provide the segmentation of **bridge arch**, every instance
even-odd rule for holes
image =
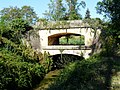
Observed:
[[[76,55],[70,54],[62,54],[62,57],[61,54],[56,54],[54,55],[49,56],[51,57],[53,61],[52,68],[53,70],[56,69],[62,68],[66,66],[68,63],[76,61],[80,61],[84,59],[84,57]]]

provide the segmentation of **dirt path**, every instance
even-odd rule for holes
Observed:
[[[61,70],[53,70],[55,71],[51,71],[47,74],[46,75],[45,77],[38,86],[34,89],[32,90],[44,90],[48,88],[48,87],[54,80],[59,74]]]

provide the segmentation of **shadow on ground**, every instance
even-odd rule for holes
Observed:
[[[51,84],[47,90],[120,90],[120,58],[119,56],[109,57],[103,57],[99,55],[95,55],[86,60],[78,61],[75,62],[70,64],[67,66],[65,68],[54,82],[55,83]]]
[[[84,59],[82,56],[75,55],[71,54],[62,54],[62,57],[61,54],[55,54],[57,55],[53,55],[52,58],[53,62],[52,66],[52,70],[64,68],[67,64],[71,62],[80,61]]]

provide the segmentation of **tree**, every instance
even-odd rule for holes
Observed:
[[[50,0],[50,4],[48,4],[49,9],[47,12],[46,10],[44,14],[48,20],[57,21],[58,20],[62,20],[63,16],[64,17],[66,9],[65,8],[63,5],[62,1],[64,0]]]
[[[110,50],[112,50],[112,54],[115,50],[113,49],[116,48],[119,43],[120,45],[120,37],[119,39],[120,33],[120,0],[104,0],[102,1],[97,3],[97,7],[95,8],[97,8],[97,12],[101,14],[102,14],[109,19],[108,27],[106,28],[107,30],[106,29],[107,33],[107,37],[109,40],[108,40],[110,43],[110,38],[112,37],[111,42],[113,42],[113,45],[110,46],[114,47]]]
[[[34,11],[30,6],[23,6],[22,8],[14,7],[5,8],[2,10],[0,12],[1,17],[4,18],[5,22],[7,23],[14,19],[19,18],[20,18],[29,22],[29,24],[33,24],[36,20],[37,21],[38,18],[36,13]]]
[[[81,19],[82,18],[81,14],[79,14],[80,7],[81,5],[84,9],[85,5],[85,2],[84,1],[78,2],[78,0],[65,0],[64,3],[65,1],[64,5],[63,2],[62,4],[63,0],[50,0],[50,4],[48,4],[49,10],[44,13],[44,14],[48,20],[58,21],[56,20],[60,21],[58,20],[70,20]]]
[[[0,36],[3,37],[4,37],[16,43],[20,43],[20,39],[21,39],[24,33],[33,28],[28,24],[28,22],[20,18],[13,19],[10,23],[6,23],[4,19],[1,18],[0,21]]]
[[[89,9],[86,10],[85,19],[90,19],[90,15],[91,17]]]
[[[68,12],[67,13],[69,21],[70,20],[81,19],[82,17],[80,13],[79,14],[80,6],[82,6],[84,8],[86,5],[84,1],[78,2],[78,0],[66,0],[66,2],[68,6]]]
[[[38,19],[37,15],[32,7],[28,6],[23,6],[21,9],[21,11],[22,19],[25,20],[30,24],[34,24]]]
[[[20,11],[21,13],[20,8],[14,7],[10,7],[8,8],[4,8],[4,9],[0,11],[1,18],[4,19],[4,20],[6,23],[16,18],[21,18],[22,17]]]
[[[36,14],[33,9],[34,8],[32,8],[29,6],[24,6],[21,8],[14,7],[4,8],[4,9],[0,11],[1,18],[0,19],[0,27],[1,25],[0,30],[0,32],[1,36],[6,37],[6,38],[11,40],[15,42],[19,42],[22,36],[22,34],[23,34],[27,31],[33,28],[29,25],[33,25],[38,18]]]
[[[5,20],[2,18],[0,18],[0,37],[4,36],[2,35],[8,32],[9,30],[8,23],[5,23]],[[6,36],[7,36],[7,35],[6,34]]]

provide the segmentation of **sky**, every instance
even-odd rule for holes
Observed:
[[[16,6],[20,8],[21,7],[25,5],[30,6],[32,7],[37,14],[39,18],[43,18],[44,17],[43,12],[44,14],[45,10],[48,10],[48,5],[50,1],[51,0],[0,0],[0,10],[2,10],[4,8],[9,8],[7,7],[11,6],[15,7]],[[82,14],[83,18],[85,15],[86,9],[89,8],[90,12],[92,18],[101,18],[102,19],[103,18],[102,15],[97,14],[96,11],[95,7],[98,1],[102,1],[100,0],[82,0],[85,1],[86,5],[86,8],[85,9],[81,9],[80,14]],[[79,1],[81,0],[77,0]]]

